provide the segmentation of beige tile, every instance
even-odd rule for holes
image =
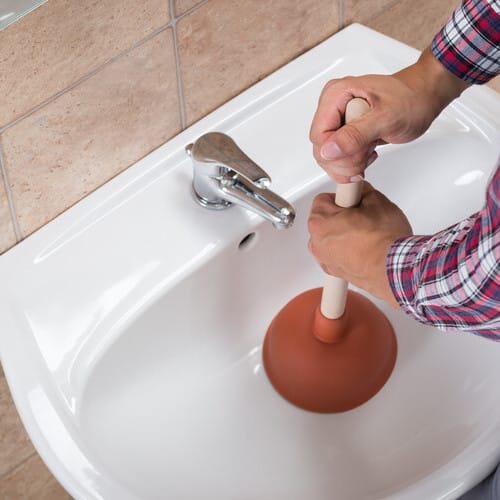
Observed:
[[[422,50],[430,44],[434,35],[446,22],[459,3],[457,0],[428,0],[424,2],[420,2],[413,0],[402,0],[392,7],[386,10],[380,15],[368,24],[372,28],[399,40],[409,45]]]
[[[200,0],[174,0],[174,6],[175,16],[179,16],[186,12],[190,9],[194,7],[195,5],[200,4]]]
[[[29,458],[4,477],[0,477],[0,498],[3,500],[71,500],[70,496],[59,484],[36,453]]]
[[[0,68],[9,68],[0,72],[0,94],[2,98],[0,109],[0,128],[68,86],[139,41],[169,21],[169,2],[165,0],[147,0],[139,2],[132,0],[107,0],[87,2],[60,0],[51,0],[0,33]]]
[[[279,0],[271,2],[250,2],[243,0],[211,0],[180,20],[178,27],[179,48],[187,121],[192,123],[257,81],[335,32],[338,27],[338,2],[329,0]]]
[[[19,464],[35,453],[35,451],[30,441],[22,424],[10,394],[3,372],[1,370],[0,382],[0,478],[13,470]],[[4,498],[0,493],[0,498]]]
[[[3,177],[0,170],[0,254],[4,252],[16,243],[16,239],[8,203]]]
[[[368,25],[374,29],[395,38],[421,50],[430,44],[434,35],[447,21],[458,4],[457,0],[430,0],[426,2],[415,2],[411,0],[400,0],[399,3],[395,4],[384,12],[371,22]],[[489,82],[487,85],[500,93],[500,75]],[[344,2],[364,3],[364,0],[357,2],[354,0],[344,0]]]
[[[389,6],[393,5],[397,0],[343,0],[343,16],[342,23],[344,27],[355,22],[360,23],[366,23],[381,13]]]
[[[26,236],[180,131],[180,124],[172,31],[168,29],[108,66],[88,80],[10,128],[3,135],[4,156],[21,233]]]
[[[495,90],[500,93],[500,76],[496,76],[498,77],[493,78],[487,85],[494,90]]]

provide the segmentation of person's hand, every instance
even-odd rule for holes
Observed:
[[[397,307],[397,304],[390,288],[386,270],[386,258],[390,247],[394,241],[401,237],[412,235],[412,229],[406,217],[400,209],[381,193],[365,181],[362,196],[359,206],[352,208],[341,208],[334,204],[335,195],[324,193],[317,196],[313,202],[308,222],[310,236],[309,249],[326,273],[342,278]]]
[[[336,181],[342,183],[360,180],[364,171],[377,157],[375,146],[386,143],[403,143],[411,141],[424,133],[443,108],[463,91],[469,85],[448,72],[434,57],[431,51],[427,48],[416,63],[392,75],[370,75],[359,77],[348,77],[328,82],[322,92],[310,131],[310,139],[313,144],[314,157],[321,167]],[[343,119],[347,103],[355,97],[364,98],[370,106],[370,112],[344,126]]]

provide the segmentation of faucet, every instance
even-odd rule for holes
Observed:
[[[227,208],[234,204],[239,205],[262,216],[273,223],[276,228],[281,229],[291,227],[295,217],[295,211],[292,205],[269,189],[271,181],[267,173],[250,159],[228,135],[218,132],[210,132],[200,137],[193,143],[185,147],[186,153],[191,157],[193,164],[193,190],[196,200],[204,207],[217,210]]]

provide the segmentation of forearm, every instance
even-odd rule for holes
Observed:
[[[424,50],[416,63],[394,74],[394,76],[400,80],[413,90],[416,99],[422,99],[427,102],[433,116],[437,117],[442,110],[452,101],[461,95],[460,94],[472,84],[459,78],[446,69],[441,62],[436,59],[430,47]]]
[[[454,11],[449,20],[434,37],[430,46],[425,49],[416,63],[395,74],[401,79],[434,102],[438,113],[470,85],[484,83],[500,73],[500,0],[464,0],[460,6]]]
[[[431,236],[416,236],[398,239],[391,247],[387,257],[387,273],[394,296],[402,309],[419,321],[445,330],[452,329],[468,330],[496,340],[500,340],[500,209],[498,203],[500,192],[500,166],[489,186],[485,208],[467,219],[443,231]]]

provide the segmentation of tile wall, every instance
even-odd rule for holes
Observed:
[[[6,251],[86,195],[215,108],[349,23],[360,22],[420,49],[424,48],[433,34],[445,21],[459,0],[277,0],[270,1],[249,0],[88,0],[80,2],[50,0],[44,5],[0,33],[0,228],[0,253]],[[0,498],[7,500],[69,498],[39,459],[22,428],[0,368]],[[491,84],[500,91],[498,80]]]

